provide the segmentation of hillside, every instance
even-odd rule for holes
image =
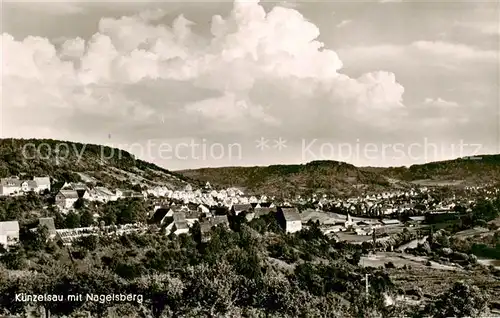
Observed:
[[[357,167],[347,163],[332,161],[315,161],[302,165],[274,165],[266,167],[239,167],[207,168],[179,171],[182,175],[215,185],[224,186],[239,186],[250,192],[278,195],[283,194],[305,194],[313,192],[330,193],[338,195],[362,193],[366,191],[375,191],[406,187],[414,183],[423,183],[427,181],[427,185],[438,185],[453,181],[461,181],[456,184],[477,184],[500,181],[500,155],[485,155],[478,159],[459,159],[402,167],[381,168],[375,167]]]
[[[395,168],[388,168],[383,170],[383,174],[407,181],[425,180],[426,179],[438,181],[447,180],[456,180],[474,184],[488,182],[496,182],[500,181],[500,155],[483,155],[473,158],[459,158],[452,160],[433,162],[425,164],[413,165],[408,168],[403,167]]]
[[[344,194],[346,195],[365,189],[375,190],[384,188],[390,185],[386,177],[378,173],[357,168],[353,165],[341,162],[331,161],[314,161],[304,165],[274,165],[266,167],[243,167],[209,168],[179,171],[183,176],[209,182],[214,185],[227,186],[238,186],[244,188],[247,192],[264,193],[271,195],[292,194],[306,194],[312,192]]]
[[[57,181],[76,181],[100,183],[104,186],[130,188],[136,184],[153,186],[157,184],[165,185],[170,188],[177,188],[186,185],[188,181],[186,177],[144,161],[135,158],[131,153],[118,149],[104,146],[46,139],[0,139],[0,177],[21,176],[43,176],[48,175]]]

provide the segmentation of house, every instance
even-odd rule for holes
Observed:
[[[51,239],[55,238],[56,234],[57,234],[55,226],[54,219],[51,217],[45,217],[39,219],[39,226],[44,226],[48,229],[49,239]]]
[[[274,203],[270,202],[262,202],[258,204],[263,208],[274,208],[276,207]]]
[[[409,216],[409,221],[413,223],[421,223],[425,221],[425,216],[411,216],[410,218]]]
[[[176,235],[185,234],[189,233],[189,228],[188,223],[186,220],[185,213],[183,212],[175,212],[173,215],[173,222],[168,225],[167,228],[167,233]]]
[[[272,207],[262,207],[254,210],[255,214],[255,217],[259,217],[273,213],[276,213],[276,208]]]
[[[252,207],[251,204],[234,204],[231,209],[231,213],[236,216],[243,212],[250,212],[252,211]]]
[[[213,224],[213,226],[223,225],[227,227],[229,227],[229,223],[227,215],[215,215],[211,220],[211,221]]]
[[[79,196],[76,190],[60,190],[55,197],[55,202],[57,206],[61,209],[67,209],[72,208],[74,204],[79,198]]]
[[[51,189],[50,177],[34,177],[33,180],[36,184],[37,187],[36,188],[38,192],[42,192],[46,190],[48,191],[52,190]]]
[[[200,204],[199,206],[198,204],[197,211],[201,212],[205,214],[209,214],[210,212],[210,211],[209,207],[203,204]]]
[[[184,212],[185,214],[185,219],[187,222],[189,227],[193,226],[194,223],[199,220],[202,215],[202,213],[197,211],[187,211],[189,212]]]
[[[345,231],[345,228],[341,225],[333,225],[335,226],[330,226],[326,228],[323,229],[322,227],[321,231],[326,235],[327,234],[340,232],[341,231]]]
[[[297,208],[291,207],[279,207],[277,211],[277,217],[278,221],[287,233],[293,233],[302,230],[302,222],[300,214]]]
[[[249,222],[255,218],[258,218],[271,213],[275,213],[276,211],[275,209],[267,207],[258,207],[254,209],[253,212],[247,212],[245,215],[245,219]]]
[[[366,226],[375,227],[380,227],[380,225],[381,225],[379,221],[374,219],[364,219],[360,221],[359,221],[356,223],[357,225],[362,227]]]
[[[7,247],[11,246],[15,244],[19,241],[19,222],[17,221],[3,221],[5,222],[0,222],[0,245]]]
[[[32,191],[39,192],[37,183],[33,180],[21,180],[17,178],[4,178],[0,180],[0,195],[8,196],[9,195],[21,194]]]
[[[208,220],[204,220],[200,222],[200,230],[201,238],[202,242],[206,242],[210,240],[210,235],[212,228],[220,225],[224,226],[228,228],[229,224],[228,219],[226,215],[219,215]]]
[[[201,240],[202,242],[206,242],[210,240],[210,233],[213,226],[213,224],[211,221],[205,220],[200,223],[200,228]]]
[[[93,199],[97,201],[105,203],[105,202],[112,201],[116,201],[117,197],[115,193],[112,192],[112,191],[105,187],[95,187],[93,193]]]
[[[2,178],[0,181],[0,194],[6,196],[15,194],[21,192],[21,182],[19,179],[13,178]]]
[[[361,236],[365,236],[370,234],[372,232],[369,230],[359,228],[355,228],[357,229],[354,229],[355,234]]]
[[[133,191],[123,191],[123,197],[126,198],[132,198],[143,199],[143,200],[147,198],[147,194],[141,192]]]
[[[381,222],[383,225],[388,226],[401,225],[401,222],[399,220],[395,219],[382,219]]]
[[[171,211],[171,213],[178,212],[188,212],[191,210],[185,205],[171,205],[170,209]]]
[[[153,215],[148,221],[149,224],[156,224],[161,226],[162,225],[167,223],[168,218],[172,218],[173,216],[173,211],[167,207],[160,207],[154,211]]]

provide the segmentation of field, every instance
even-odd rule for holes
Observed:
[[[411,183],[422,186],[434,186],[438,187],[449,186],[458,186],[464,183],[464,180],[438,180],[425,179],[421,180],[416,180],[411,182]]]
[[[431,266],[427,266],[426,264],[428,260],[426,257],[419,257],[407,254],[402,253],[390,252],[380,252],[361,257],[360,265],[367,267],[377,267],[381,266],[383,267],[385,263],[392,262],[396,268],[400,267],[409,266],[422,269],[429,268],[437,270],[452,271],[462,271],[461,268],[452,266],[444,265],[431,261]]]

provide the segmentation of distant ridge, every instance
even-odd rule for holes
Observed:
[[[297,194],[322,193],[341,195],[346,195],[397,188],[404,188],[423,181],[428,185],[443,185],[448,181],[460,181],[460,184],[468,184],[475,185],[500,181],[500,155],[481,155],[472,160],[468,157],[416,165],[408,167],[357,167],[351,164],[335,161],[313,161],[305,164],[280,165],[245,167],[204,168],[178,171],[181,175],[220,186],[239,186],[250,192],[278,195],[285,193],[293,195]]]

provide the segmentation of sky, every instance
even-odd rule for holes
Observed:
[[[314,160],[339,160],[362,166],[400,166],[481,154],[500,153],[500,3],[495,1],[306,1],[260,2],[255,0],[178,2],[172,1],[139,2],[123,1],[4,1],[2,7],[2,39],[1,120],[0,133],[2,138],[49,138],[118,147],[171,170],[205,167],[304,163]]]

